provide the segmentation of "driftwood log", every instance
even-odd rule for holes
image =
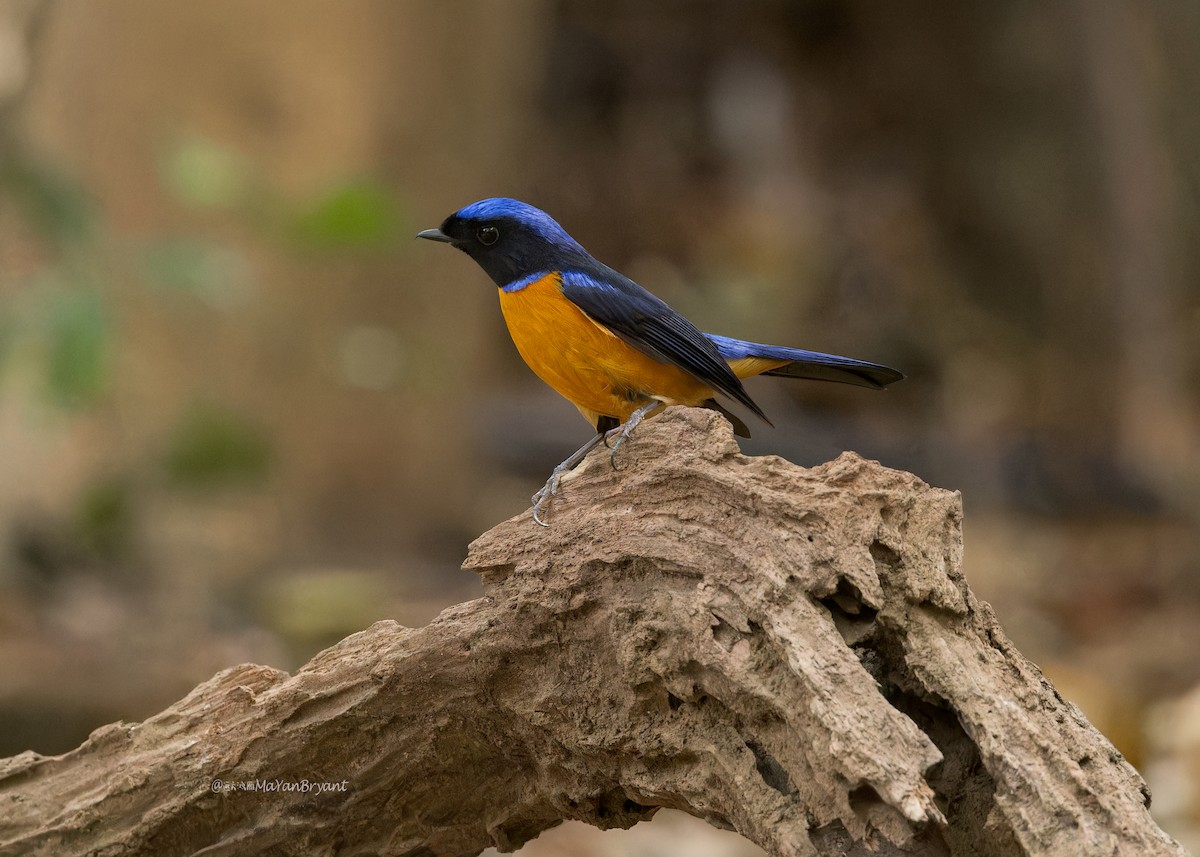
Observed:
[[[473,855],[492,845],[509,851],[565,819],[625,828],[671,806],[742,833],[772,854],[1151,855],[1184,853],[1150,818],[1145,783],[1125,760],[1005,637],[989,607],[975,599],[963,578],[960,497],[849,453],[810,471],[773,457],[743,457],[723,419],[710,411],[673,409],[639,428],[611,468],[604,450],[593,453],[550,506],[548,530],[521,514],[474,541],[464,567],[483,576],[486,597],[450,608],[424,629],[381,622],[321,653],[294,675],[253,664],[226,669],[158,716],[99,728],[81,747],[57,758],[28,753],[0,762],[0,854],[302,854]]]

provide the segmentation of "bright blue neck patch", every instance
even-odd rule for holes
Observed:
[[[504,292],[515,292],[520,290],[545,277],[548,272],[536,272],[525,276],[508,283],[501,287]]]

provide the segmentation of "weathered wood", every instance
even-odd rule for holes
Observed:
[[[723,418],[709,411],[673,409],[638,429],[611,468],[603,448],[588,459],[548,510],[549,530],[519,515],[473,542],[464,567],[483,575],[486,597],[450,608],[421,630],[381,622],[320,654],[293,676],[258,665],[227,669],[149,721],[100,728],[77,750],[51,759],[28,753],[0,763],[0,854],[330,854],[473,855],[489,845],[512,849],[566,818],[606,827],[630,825],[669,805],[739,831],[774,854],[1134,855],[1183,854],[1149,819],[1146,787],[1135,771],[1006,639],[987,605],[975,600],[962,574],[960,497],[851,454],[809,471],[774,457],[742,457]],[[269,791],[212,791],[214,782],[280,784]],[[331,785],[328,791],[302,791],[305,781]]]

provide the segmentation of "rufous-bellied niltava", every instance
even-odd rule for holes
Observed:
[[[488,198],[469,205],[446,218],[439,228],[422,230],[417,237],[447,243],[471,256],[499,287],[500,305],[511,336],[522,358],[543,381],[575,405],[597,434],[554,469],[544,487],[533,496],[532,518],[540,525],[547,502],[557,493],[562,476],[579,464],[600,441],[612,438],[610,461],[641,420],[672,404],[717,409],[729,419],[739,435],[750,436],[745,424],[717,401],[718,394],[737,402],[770,424],[760,407],[748,395],[740,379],[759,374],[848,383],[878,389],[906,377],[894,368],[850,358],[781,346],[768,345],[704,333],[660,299],[624,275],[596,260],[551,217],[531,205],[509,198]]]

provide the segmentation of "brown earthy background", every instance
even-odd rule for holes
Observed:
[[[706,330],[889,362],[911,377],[885,393],[764,379],[750,389],[774,420],[742,448],[813,466],[848,448],[965,495],[966,574],[1017,643],[1103,729],[1150,781],[1159,820],[1190,849],[1200,849],[1200,114],[1200,6],[1186,3],[872,3],[867,0],[765,0],[750,4],[503,0],[453,3],[0,0],[0,754],[66,751],[102,723],[148,717],[220,668],[249,660],[290,670],[339,637],[386,616],[414,626],[479,590],[458,567],[473,536],[523,508],[550,468],[589,435],[587,424],[522,366],[506,335],[490,282],[464,256],[410,237],[475,198],[511,194],[548,210],[589,249],[667,299]],[[553,831],[526,848],[541,854],[737,854],[752,846],[681,816],[666,816],[628,832]]]

